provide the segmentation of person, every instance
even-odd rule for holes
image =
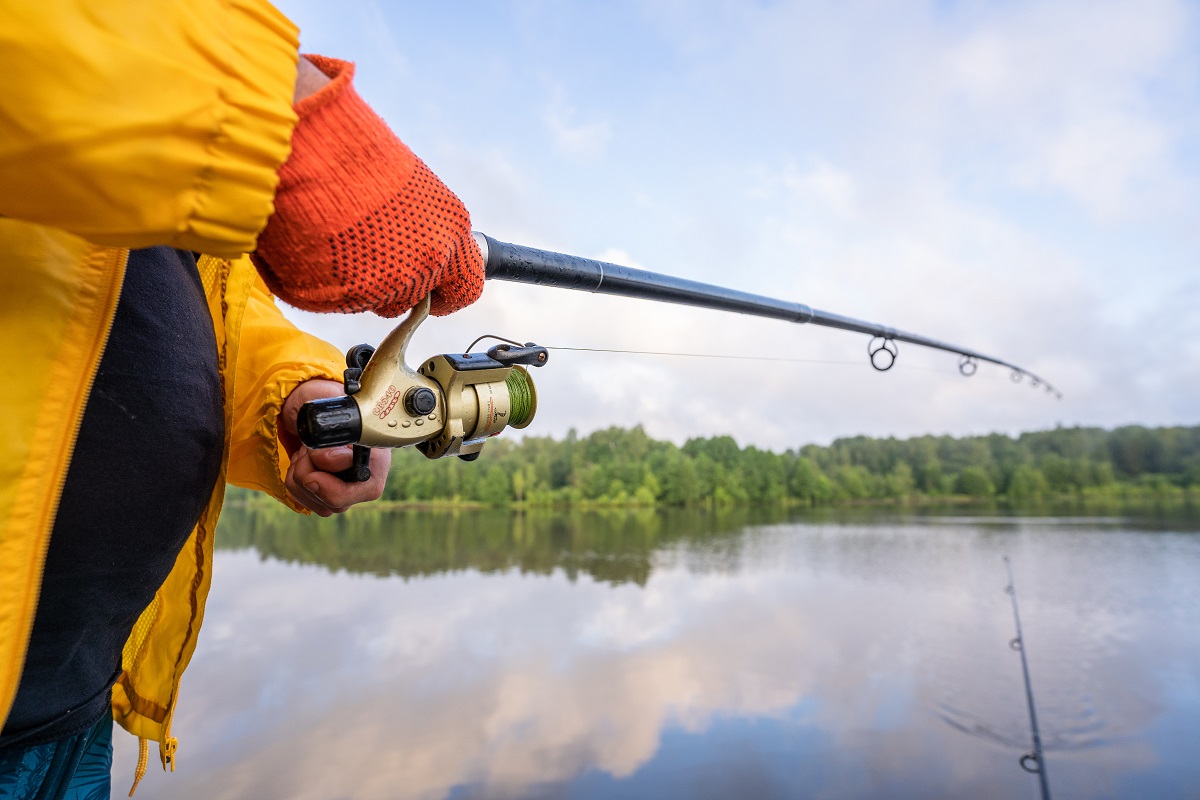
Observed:
[[[177,741],[171,732],[182,676],[196,647],[212,572],[213,537],[226,482],[263,491],[300,512],[327,516],[381,495],[389,452],[372,450],[372,481],[347,484],[335,475],[351,463],[348,448],[310,452],[296,437],[296,414],[305,401],[341,393],[342,354],[285,320],[271,294],[309,310],[399,315],[429,294],[434,314],[449,314],[479,297],[484,271],[463,205],[356,95],[348,62],[298,55],[297,29],[262,0],[197,0],[184,4],[47,0],[6,10],[0,52],[9,74],[0,102],[0,353],[10,383],[0,400],[6,431],[0,463],[0,797],[107,797],[113,720],[141,740],[135,787],[145,768],[148,741],[157,742],[163,766],[173,768]]]

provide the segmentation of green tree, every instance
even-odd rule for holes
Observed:
[[[984,468],[977,466],[968,466],[959,472],[955,487],[958,493],[972,497],[987,497],[995,494],[995,487],[988,473]]]
[[[1044,496],[1048,490],[1048,485],[1045,477],[1040,470],[1030,464],[1022,464],[1015,469],[1010,479],[1006,496],[1016,501],[1027,501],[1036,500]]]
[[[935,459],[922,465],[917,474],[917,487],[926,494],[937,495],[944,493],[946,481],[940,462]]]
[[[493,505],[502,505],[510,502],[512,496],[509,475],[498,465],[492,465],[487,468],[479,489],[479,501]]]
[[[699,485],[693,460],[676,451],[664,463],[661,475],[662,493],[660,498],[665,504],[681,506],[696,503],[700,498]]]
[[[908,498],[917,487],[912,468],[905,462],[901,461],[896,464],[885,478],[886,490],[886,496],[890,498]]]
[[[872,497],[872,483],[870,474],[864,467],[850,466],[843,466],[835,470],[833,477],[836,496],[852,500],[865,499]]]
[[[789,494],[796,499],[804,501],[811,505],[817,505],[829,502],[833,498],[834,488],[830,480],[822,471],[815,461],[807,457],[801,456],[795,460],[788,484]]]

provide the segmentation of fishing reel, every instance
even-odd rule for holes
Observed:
[[[354,465],[338,475],[345,481],[365,481],[370,479],[369,448],[416,446],[428,459],[456,456],[469,462],[478,458],[486,440],[509,427],[524,428],[531,422],[536,410],[536,391],[526,366],[542,367],[549,359],[546,348],[533,344],[501,343],[484,352],[436,355],[424,361],[416,371],[406,364],[406,351],[413,334],[430,313],[428,296],[375,348],[360,344],[348,351],[344,381],[346,396],[314,400],[302,405],[298,418],[299,439],[311,449],[354,444]]]

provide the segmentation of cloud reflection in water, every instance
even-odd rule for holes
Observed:
[[[1078,713],[1097,721],[1090,746],[1049,753],[1052,778],[1082,797],[1118,793],[1123,780],[1155,767],[1159,756],[1141,734],[1164,712],[1146,655],[1130,656],[1138,616],[1155,618],[1145,607],[1080,613],[1081,596],[1102,581],[1159,580],[1168,559],[1147,534],[1094,534],[1087,544],[1051,530],[1027,531],[1018,524],[997,531],[963,525],[783,525],[735,532],[715,545],[675,541],[648,554],[652,567],[643,583],[598,580],[587,574],[455,571],[401,580],[264,560],[252,551],[219,551],[208,619],[174,727],[181,740],[179,770],[169,777],[151,774],[138,796],[331,798],[760,796],[1027,796],[1032,784],[1014,763],[1027,734],[1019,667],[1005,646],[1011,632],[998,553],[1008,550],[1027,570],[1020,588],[1043,728],[1050,741]],[[1150,646],[1187,636],[1200,643],[1195,623],[1160,621]],[[1087,547],[1106,542],[1123,552],[1123,565],[1087,555]],[[1077,574],[1094,567],[1090,579],[1051,581],[1050,570],[1069,562]],[[1200,547],[1182,545],[1195,573]],[[1173,663],[1196,663],[1196,657],[1176,650]],[[117,752],[117,783],[130,759]]]

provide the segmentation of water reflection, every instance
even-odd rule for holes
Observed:
[[[367,509],[325,521],[316,517],[300,518],[280,506],[242,507],[226,510],[217,546],[226,549],[253,548],[263,555],[289,561],[384,576],[417,577],[467,569],[490,573],[514,569],[523,574],[548,575],[559,569],[572,581],[583,573],[601,582],[646,584],[656,552],[682,541],[714,558],[736,563],[741,531],[748,526],[787,519],[782,509],[732,509],[713,512],[644,509],[596,511],[511,513],[507,511],[436,512],[415,510],[383,511]]]
[[[218,556],[208,620],[174,728],[181,740],[179,772],[147,776],[138,797],[440,798],[445,797],[1032,797],[1034,784],[1014,763],[1028,740],[1019,665],[1006,643],[1012,634],[1000,553],[1010,553],[1018,573],[1026,638],[1055,790],[1063,796],[1187,796],[1200,774],[1191,757],[1200,710],[1199,538],[1181,533],[1131,533],[1121,521],[1089,525],[1013,520],[755,520],[737,516],[638,514],[525,515],[352,515],[330,525],[238,511],[224,519]]]

